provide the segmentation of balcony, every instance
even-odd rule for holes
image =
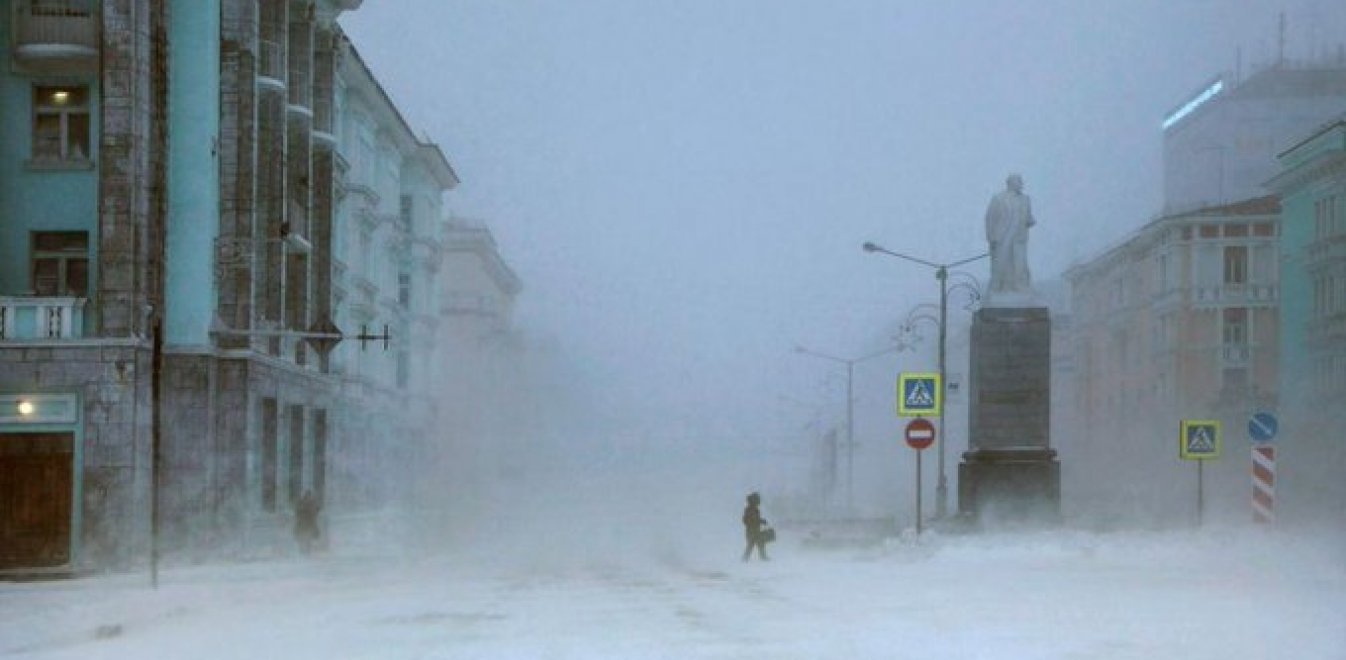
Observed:
[[[20,297],[0,297],[0,341],[37,341],[59,339],[80,339],[83,335],[84,307],[88,299],[73,297],[46,297],[24,296]]]
[[[97,6],[94,0],[17,0],[12,4],[13,54],[16,66],[29,73],[50,74],[79,74],[96,72],[98,65],[99,54]]]
[[[259,40],[258,48],[257,82],[261,85],[279,91],[285,90],[286,63],[284,45],[278,42],[265,40]]]
[[[1342,233],[1316,240],[1307,246],[1305,265],[1310,268],[1321,266],[1335,261],[1346,261],[1346,233]]]
[[[1223,284],[1196,286],[1191,289],[1191,304],[1196,307],[1212,307],[1235,306],[1263,307],[1276,305],[1278,298],[1278,286],[1274,284],[1254,283],[1244,284],[1227,283]]]
[[[1312,346],[1319,346],[1339,344],[1346,341],[1346,311],[1319,317],[1309,320],[1306,327],[1306,339],[1308,344]]]
[[[1245,366],[1249,363],[1252,352],[1251,346],[1247,344],[1231,343],[1222,344],[1221,350],[1222,362],[1225,367],[1234,367]]]

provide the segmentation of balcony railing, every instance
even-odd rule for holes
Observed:
[[[257,76],[268,79],[274,85],[284,85],[286,66],[283,44],[274,41],[260,40],[258,44],[258,59]]]
[[[1192,288],[1192,303],[1199,306],[1216,305],[1268,305],[1276,302],[1278,298],[1278,286],[1273,284],[1254,283],[1248,284],[1225,284],[1198,286]]]
[[[1246,365],[1249,361],[1251,356],[1252,350],[1251,346],[1247,344],[1227,343],[1221,346],[1223,364],[1226,366],[1239,366]]]
[[[96,68],[99,53],[97,8],[95,0],[17,0],[12,4],[13,50],[16,63],[27,70],[44,73],[82,73]]]
[[[1309,321],[1306,326],[1307,342],[1315,346],[1338,343],[1346,341],[1346,312],[1344,312],[1315,318]]]
[[[1327,262],[1341,260],[1346,260],[1346,233],[1329,236],[1316,240],[1308,245],[1306,258],[1306,265],[1312,267]]]
[[[83,336],[84,307],[87,302],[85,298],[69,297],[0,297],[0,341],[46,340],[55,339],[77,339]]]

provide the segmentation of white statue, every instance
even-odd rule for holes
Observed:
[[[1018,174],[1011,174],[1007,179],[1007,188],[993,197],[988,205],[985,218],[986,231],[991,262],[991,274],[987,303],[991,305],[999,304],[1030,303],[1034,299],[1027,259],[1028,229],[1036,224],[1031,209],[1030,198],[1023,193],[1023,180]]]

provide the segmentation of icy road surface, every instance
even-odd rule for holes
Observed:
[[[706,552],[668,551],[645,556],[548,559],[544,542],[534,562],[465,552],[451,557],[405,559],[336,552],[323,558],[165,569],[158,592],[150,590],[144,573],[38,583],[0,583],[0,655],[48,658],[813,658],[1279,658],[1346,659],[1346,545],[1338,534],[1303,537],[1267,530],[1229,529],[1198,532],[1103,534],[1060,532],[1002,536],[928,537],[867,550],[814,552],[783,534],[770,564],[738,562],[736,538]]]

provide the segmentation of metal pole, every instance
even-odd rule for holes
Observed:
[[[938,455],[938,472],[936,492],[937,497],[935,515],[937,519],[943,519],[947,513],[947,484],[945,464],[945,445],[949,436],[946,431],[944,410],[948,406],[943,394],[947,392],[946,355],[947,288],[947,268],[941,265],[935,273],[940,285],[940,308],[938,354],[938,364],[941,391],[936,394],[940,399]]]
[[[847,444],[847,515],[853,515],[853,459],[854,449],[853,426],[853,373],[854,361],[847,361]]]
[[[917,458],[916,465],[916,532],[918,536],[922,533],[922,456],[923,452],[917,449],[916,454]]]
[[[1204,508],[1204,460],[1197,459],[1198,473],[1197,506],[1197,523],[1198,527],[1203,526]]]
[[[161,320],[156,317],[153,321],[152,333],[151,378],[151,446],[150,513],[151,543],[150,556],[152,588],[158,589],[158,568],[160,549],[161,424],[162,358],[163,341]]]

